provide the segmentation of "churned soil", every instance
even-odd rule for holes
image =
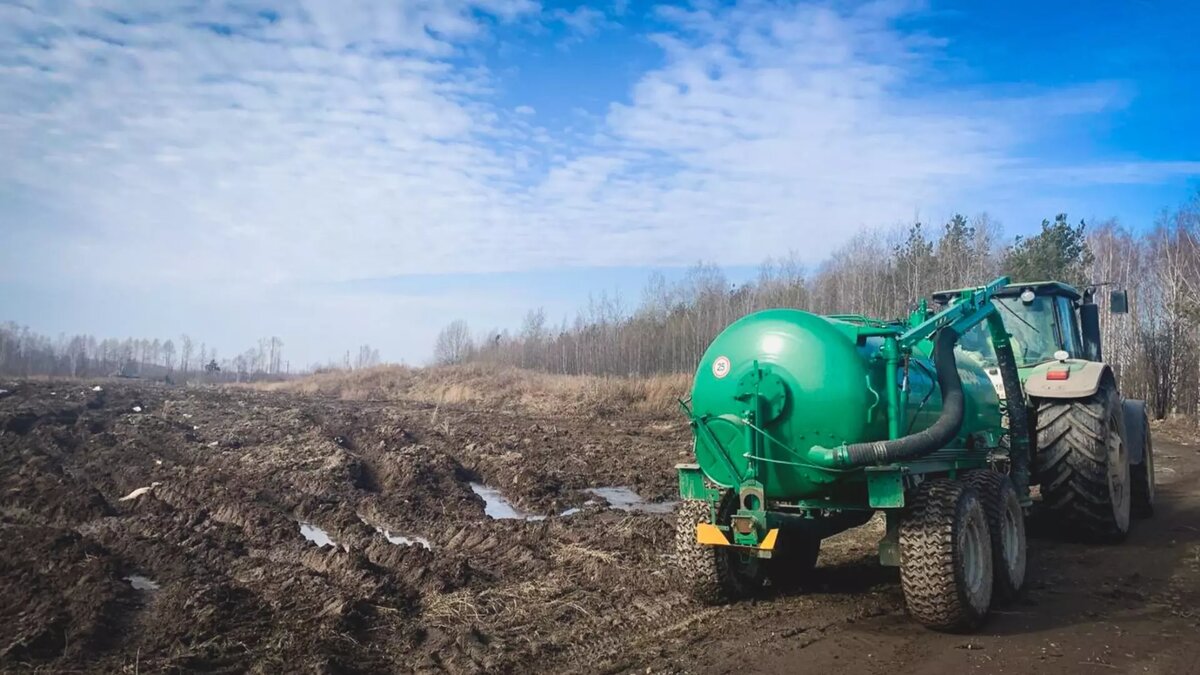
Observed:
[[[1045,536],[1031,541],[1031,587],[973,636],[942,635],[922,629],[905,618],[896,572],[874,563],[877,522],[827,541],[813,583],[799,592],[716,608],[696,606],[672,586],[674,463],[689,459],[689,430],[680,419],[631,413],[536,415],[518,411],[331,399],[278,392],[113,382],[0,382],[0,671],[115,672],[802,672],[1035,672],[1197,672],[1200,593],[1200,450],[1182,442],[1157,438],[1160,509],[1120,546],[1088,546]],[[504,518],[480,496],[481,486],[505,496],[512,512],[535,518]],[[632,507],[602,489],[626,487],[645,501]]]

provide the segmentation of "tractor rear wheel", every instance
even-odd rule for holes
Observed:
[[[1027,555],[1027,545],[1024,515],[1017,493],[1009,477],[1005,474],[991,470],[979,470],[968,473],[964,480],[978,491],[988,521],[993,557],[993,597],[997,600],[1010,600],[1018,594],[1025,582]]]
[[[766,574],[773,589],[784,593],[793,592],[810,580],[819,555],[821,540],[814,536],[800,529],[785,529],[780,531],[775,549],[771,558],[763,561]]]
[[[918,488],[911,508],[905,515],[900,527],[901,581],[907,610],[913,618],[930,628],[946,631],[968,631],[981,624],[988,612],[993,592],[993,561],[987,516],[976,489],[965,482],[942,479],[928,480]]]
[[[1035,480],[1041,484],[1042,503],[1050,516],[1070,532],[1077,532],[1091,539],[1113,543],[1120,541],[1127,535],[1130,521],[1131,487],[1127,448],[1124,441],[1124,427],[1121,400],[1113,383],[1106,380],[1094,395],[1081,399],[1044,399],[1039,403],[1037,417],[1038,450],[1034,463]]]
[[[676,540],[675,561],[680,573],[679,579],[683,589],[699,601],[706,604],[718,604],[752,597],[760,592],[764,582],[765,570],[759,559],[729,547],[701,545],[697,540],[696,525],[710,522],[710,503],[702,500],[684,500],[676,509]],[[736,510],[736,500],[730,492],[722,501],[718,511],[718,521],[731,515],[730,509]]]

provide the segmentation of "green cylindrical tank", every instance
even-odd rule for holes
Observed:
[[[699,363],[692,390],[692,411],[725,452],[715,449],[697,433],[696,459],[706,476],[722,487],[735,487],[747,473],[755,434],[749,433],[744,419],[754,390],[762,397],[756,426],[765,433],[752,468],[769,499],[804,499],[826,494],[830,484],[861,475],[861,470],[837,471],[807,466],[802,455],[814,446],[835,447],[843,444],[888,440],[887,365],[879,353],[883,338],[862,335],[873,331],[863,325],[792,309],[774,309],[751,314],[732,324],[713,341]],[[931,425],[941,412],[941,399],[931,358],[932,342],[926,341],[915,346],[906,371],[900,366],[896,381],[908,383],[902,435],[920,431]],[[965,417],[959,436],[950,447],[967,447],[967,439],[979,432],[1003,433],[998,397],[984,370],[966,357],[956,359],[966,401]]]

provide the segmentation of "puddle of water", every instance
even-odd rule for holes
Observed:
[[[583,509],[576,507],[574,508],[570,508],[563,511],[560,515],[562,517],[566,517],[574,515],[581,512]]]
[[[415,535],[411,536],[393,533],[391,530],[381,527],[370,522],[363,516],[359,514],[360,521],[370,526],[390,543],[395,545],[420,546],[428,549],[432,549],[431,543],[427,538]]]
[[[149,486],[141,487],[133,490],[128,494],[118,499],[118,501],[128,501],[136,499],[141,496],[150,492],[161,483],[158,482],[154,482]]]
[[[160,590],[159,584],[147,577],[140,575],[131,575],[123,578],[125,581],[129,582],[133,589],[140,591],[146,591],[150,592]]]
[[[547,516],[529,514],[519,509],[512,504],[497,489],[478,483],[471,482],[470,486],[473,491],[485,501],[485,514],[489,517],[495,519],[518,519],[538,521],[544,520]]]
[[[668,514],[674,511],[677,502],[648,502],[630,488],[622,486],[590,488],[585,492],[604,498],[613,509],[625,511],[658,514]]]
[[[375,527],[376,531],[383,535],[390,543],[397,545],[415,546],[420,546],[426,549],[432,549],[431,544],[428,539],[418,536],[409,537],[404,535],[394,534],[385,528]]]
[[[306,522],[301,521],[299,524],[300,532],[305,538],[321,547],[328,545],[332,546],[336,548],[337,544],[332,539],[326,531],[321,528]]]

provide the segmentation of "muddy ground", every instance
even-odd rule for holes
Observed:
[[[516,412],[305,398],[287,394],[105,382],[0,382],[0,670],[109,672],[563,672],[939,672],[1200,673],[1200,451],[1179,436],[1156,438],[1160,505],[1156,518],[1139,522],[1124,546],[1100,547],[1039,538],[1031,542],[1031,583],[1024,596],[971,637],[931,633],[906,620],[895,571],[875,564],[876,527],[868,526],[827,541],[812,585],[799,593],[714,609],[695,606],[671,586],[672,517],[660,512],[675,490],[672,464],[687,458],[687,429],[675,418],[535,416]],[[513,503],[509,512],[548,516],[542,519],[492,519],[500,505],[485,503],[471,484],[492,487]],[[648,502],[630,511],[620,495],[599,496],[589,488],[629,487]]]

